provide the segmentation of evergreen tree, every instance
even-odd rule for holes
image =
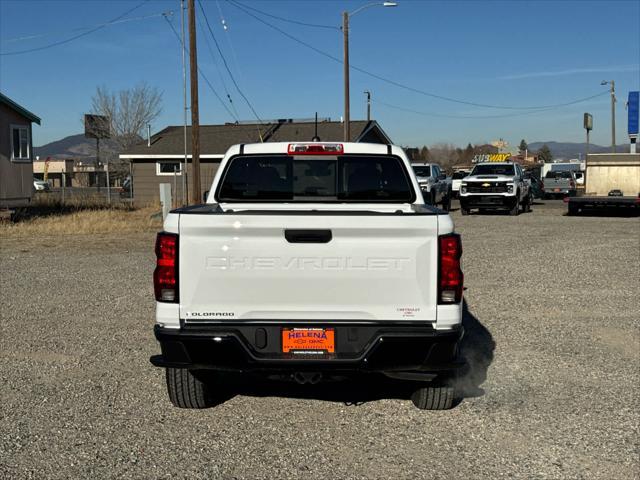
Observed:
[[[522,139],[519,145],[519,149],[520,153],[524,154],[524,152],[528,149],[528,145],[524,138]]]
[[[419,155],[421,160],[426,162],[429,158],[429,149],[425,146],[423,146],[420,150],[420,155]]]
[[[539,159],[540,160],[544,162],[549,162],[551,161],[553,157],[550,148],[545,144],[537,151]]]

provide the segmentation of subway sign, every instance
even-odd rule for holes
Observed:
[[[504,162],[509,160],[513,154],[509,153],[497,153],[495,154],[476,154],[471,162],[474,163],[499,162]]]

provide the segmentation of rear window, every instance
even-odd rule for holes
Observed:
[[[488,164],[481,164],[483,165],[478,165],[472,170],[472,175],[501,175],[514,176],[514,165]]]
[[[562,178],[567,179],[571,179],[573,174],[569,171],[550,171],[544,176],[547,178],[556,178],[560,179]]]
[[[413,169],[416,176],[421,177],[427,177],[431,176],[430,166],[412,166]]]
[[[320,202],[324,201],[357,202],[413,202],[415,196],[402,161],[398,157],[360,155],[332,157],[294,157],[286,155],[267,155],[263,156],[244,156],[231,159],[224,174],[217,193],[217,201],[281,201]]]

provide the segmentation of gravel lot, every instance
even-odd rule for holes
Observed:
[[[463,237],[468,313],[467,354],[477,365],[463,390],[467,396],[453,411],[419,412],[394,386],[330,385],[325,391],[267,385],[247,391],[208,411],[184,411],[172,407],[166,396],[163,371],[151,367],[147,358],[158,351],[153,336],[152,265],[152,235],[1,239],[0,274],[0,478],[550,478],[640,478],[640,219],[634,218],[566,217],[564,204],[556,201],[534,206],[534,212],[516,217],[493,215],[453,216]],[[347,406],[345,400],[365,402]]]

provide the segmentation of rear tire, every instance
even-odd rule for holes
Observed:
[[[460,211],[463,216],[469,215],[470,211],[469,208],[467,208],[461,204],[460,207]]]
[[[449,212],[451,207],[451,192],[449,192],[443,199],[442,204],[442,208],[445,212]]]
[[[509,215],[514,216],[515,216],[519,215],[520,211],[519,193],[516,194],[516,199],[515,204],[509,211]]]
[[[217,404],[211,390],[211,386],[195,376],[193,372],[187,369],[175,368],[166,368],[166,377],[167,389],[170,401],[175,406],[179,408],[198,409],[209,408]]]
[[[568,215],[570,216],[574,216],[579,214],[579,208],[577,205],[569,203],[568,206]]]
[[[429,386],[427,387],[422,387],[415,390],[411,397],[412,402],[418,409],[425,410],[445,410],[453,408],[454,396],[454,388],[450,386]]]

